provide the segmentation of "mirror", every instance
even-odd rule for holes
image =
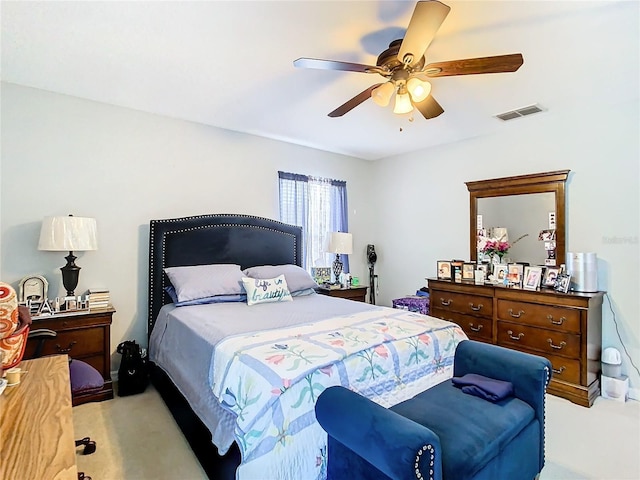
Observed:
[[[533,265],[551,265],[552,259],[548,260],[549,256],[545,247],[545,240],[539,240],[540,231],[549,230],[549,212],[555,212],[555,233],[555,265],[565,264],[566,233],[565,228],[565,185],[569,170],[558,171],[478,181],[465,182],[470,194],[470,259],[478,261],[478,215],[482,215],[482,226],[487,232],[487,236],[491,237],[491,228],[496,227],[494,238],[500,238],[505,232],[496,228],[506,228],[509,242],[513,244],[506,257],[515,262],[527,262]]]

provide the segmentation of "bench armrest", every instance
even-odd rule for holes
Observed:
[[[441,479],[441,452],[439,438],[433,431],[373,402],[365,397],[339,386],[327,388],[318,398],[315,408],[317,420],[326,432],[337,441],[390,477],[397,480],[416,478],[416,462],[423,478]],[[333,457],[330,461],[340,461]]]

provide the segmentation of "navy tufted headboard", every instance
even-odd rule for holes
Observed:
[[[302,258],[302,228],[270,219],[250,215],[213,214],[150,221],[149,252],[148,334],[150,335],[160,308],[171,300],[163,289],[169,284],[163,269],[167,267],[227,263],[239,264],[242,269],[259,265],[295,264],[301,266]]]

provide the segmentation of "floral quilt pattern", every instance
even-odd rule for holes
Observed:
[[[230,337],[219,343],[214,350],[210,380],[213,391],[223,407],[236,415],[235,437],[242,454],[242,461],[237,474],[238,479],[326,479],[326,434],[315,420],[314,407],[319,394],[328,386],[343,385],[385,406],[390,406],[409,398],[451,376],[455,348],[466,336],[457,325],[427,316],[400,310],[381,308],[285,329],[270,330]]]

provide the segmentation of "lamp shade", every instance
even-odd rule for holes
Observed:
[[[97,250],[97,226],[95,218],[68,216],[44,217],[41,228],[38,250],[53,251],[84,251]]]
[[[375,88],[371,93],[371,96],[374,102],[378,105],[384,107],[388,105],[391,98],[395,91],[394,85],[390,82],[387,82]]]
[[[403,114],[411,112],[413,108],[410,97],[408,93],[398,93],[396,96],[396,101],[394,109],[394,113],[399,114]]]
[[[352,234],[348,233],[338,232],[334,232],[330,233],[329,248],[328,252],[332,253],[341,254],[352,254],[353,250]]]

